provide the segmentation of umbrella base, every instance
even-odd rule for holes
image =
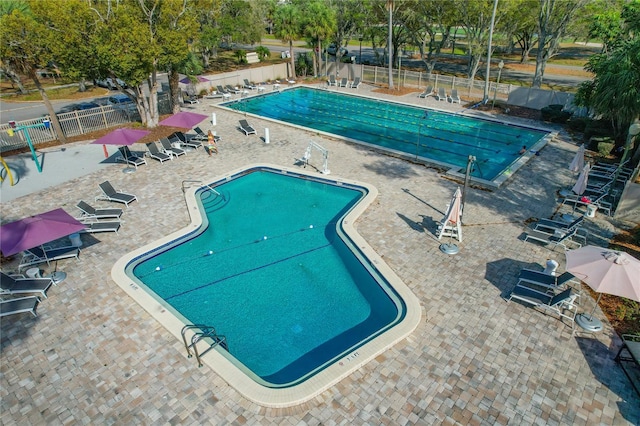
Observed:
[[[587,331],[594,332],[602,331],[603,325],[601,321],[591,315],[587,315],[583,313],[576,315],[575,321],[580,327]]]
[[[457,254],[459,251],[459,247],[456,245],[452,243],[445,243],[440,245],[440,249],[443,253],[453,255]]]
[[[47,277],[53,279],[54,284],[57,284],[65,280],[67,276],[67,273],[62,271],[56,271],[54,272]]]
[[[130,174],[128,173],[133,173],[137,170],[136,169],[131,167],[128,167],[124,169],[121,171],[124,173]]]

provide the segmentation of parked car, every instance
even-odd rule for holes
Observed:
[[[111,105],[115,108],[123,111],[132,112],[136,110],[136,105],[127,95],[123,94],[116,94],[108,98],[109,102],[109,105]]]
[[[111,90],[114,90],[119,89],[112,78],[107,78],[105,79],[97,79],[93,81],[96,86],[103,87],[107,88]],[[128,87],[126,83],[124,81],[120,79],[116,79],[117,82],[121,87],[126,88]]]
[[[98,103],[91,102],[82,102],[84,103],[72,104],[68,105],[62,108],[58,111],[58,114],[71,112],[76,111],[88,110],[94,108],[99,108],[100,105],[96,104]]]
[[[335,56],[338,51],[338,47],[337,47],[336,43],[332,43],[326,48],[326,52],[330,55]],[[340,47],[339,50],[341,56],[345,56],[348,54],[348,50],[344,47]]]

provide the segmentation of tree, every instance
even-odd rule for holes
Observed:
[[[409,22],[409,32],[413,39],[414,44],[419,47],[421,57],[425,64],[428,73],[432,73],[443,49],[448,45],[451,39],[451,33],[452,29],[456,23],[457,15],[456,5],[452,2],[448,0],[437,0],[426,2],[417,0],[409,8],[415,13],[415,19]]]
[[[303,14],[304,18],[303,28],[305,33],[310,39],[312,46],[315,42],[315,51],[313,57],[313,67],[315,76],[319,75],[320,56],[322,51],[322,41],[330,37],[336,30],[337,25],[336,20],[335,11],[329,7],[324,1],[316,0],[310,3],[303,4],[304,10]]]
[[[593,113],[611,121],[614,132],[614,138],[620,146],[625,139],[629,125],[640,117],[640,50],[640,0],[633,0],[624,6],[621,15],[621,23],[612,39],[608,51],[592,56],[584,68],[595,75],[594,79],[581,84],[576,94],[575,103],[580,106],[588,107]],[[606,34],[611,34],[609,26]]]
[[[47,34],[47,28],[31,14],[25,14],[19,9],[15,9],[9,14],[5,14],[0,17],[0,55],[4,64],[17,72],[26,74],[34,83],[42,98],[52,122],[53,127],[59,140],[63,143],[68,142],[58,120],[52,105],[37,75],[37,69],[50,62],[52,58],[46,44]]]
[[[297,6],[293,4],[284,4],[286,5],[279,6],[274,16],[275,30],[275,35],[281,40],[289,44],[290,64],[291,78],[296,79],[294,52],[293,51],[293,42],[301,37],[302,30],[301,26],[303,22],[302,17]]]
[[[549,59],[556,55],[562,38],[566,35],[566,32],[571,20],[580,9],[586,4],[588,0],[540,0],[540,7],[538,11],[538,39],[536,59],[536,66],[532,86],[540,89],[543,78],[546,65]]]
[[[537,42],[537,6],[540,0],[518,0],[507,2],[505,13],[498,27],[502,33],[505,33],[510,45],[514,43],[520,47],[520,63],[527,62],[531,51]]]

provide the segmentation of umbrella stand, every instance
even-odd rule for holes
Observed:
[[[459,251],[459,247],[455,244],[452,241],[453,237],[452,236],[453,230],[450,236],[449,243],[444,243],[439,246],[439,248],[443,253],[453,255],[457,254]]]
[[[57,284],[65,280],[67,276],[66,272],[58,271],[57,270],[57,263],[58,261],[56,259],[55,264],[54,271],[47,277],[53,280],[54,284]]]
[[[603,325],[601,321],[597,318],[593,317],[595,311],[602,296],[602,293],[600,293],[597,299],[594,307],[591,313],[587,317],[587,314],[585,313],[578,314],[575,319],[575,321],[579,326],[587,331],[594,332],[602,331]]]

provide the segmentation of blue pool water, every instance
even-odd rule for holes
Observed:
[[[465,169],[469,155],[475,156],[477,160],[472,176],[491,181],[504,172],[519,158],[518,154],[522,146],[532,147],[545,136],[547,132],[407,105],[305,87],[297,88],[262,95],[222,104],[228,108],[290,123],[368,143],[382,148],[401,152],[410,156],[460,169]]]
[[[204,222],[203,227],[182,240],[170,243],[141,257],[126,268],[140,282],[189,323],[214,326],[218,333],[226,336],[230,353],[246,373],[265,386],[284,387],[299,383],[342,356],[401,321],[405,312],[404,304],[391,287],[368,263],[341,231],[340,220],[365,194],[364,188],[299,177],[263,169],[258,169],[214,186],[219,196],[204,186],[198,191]]]

